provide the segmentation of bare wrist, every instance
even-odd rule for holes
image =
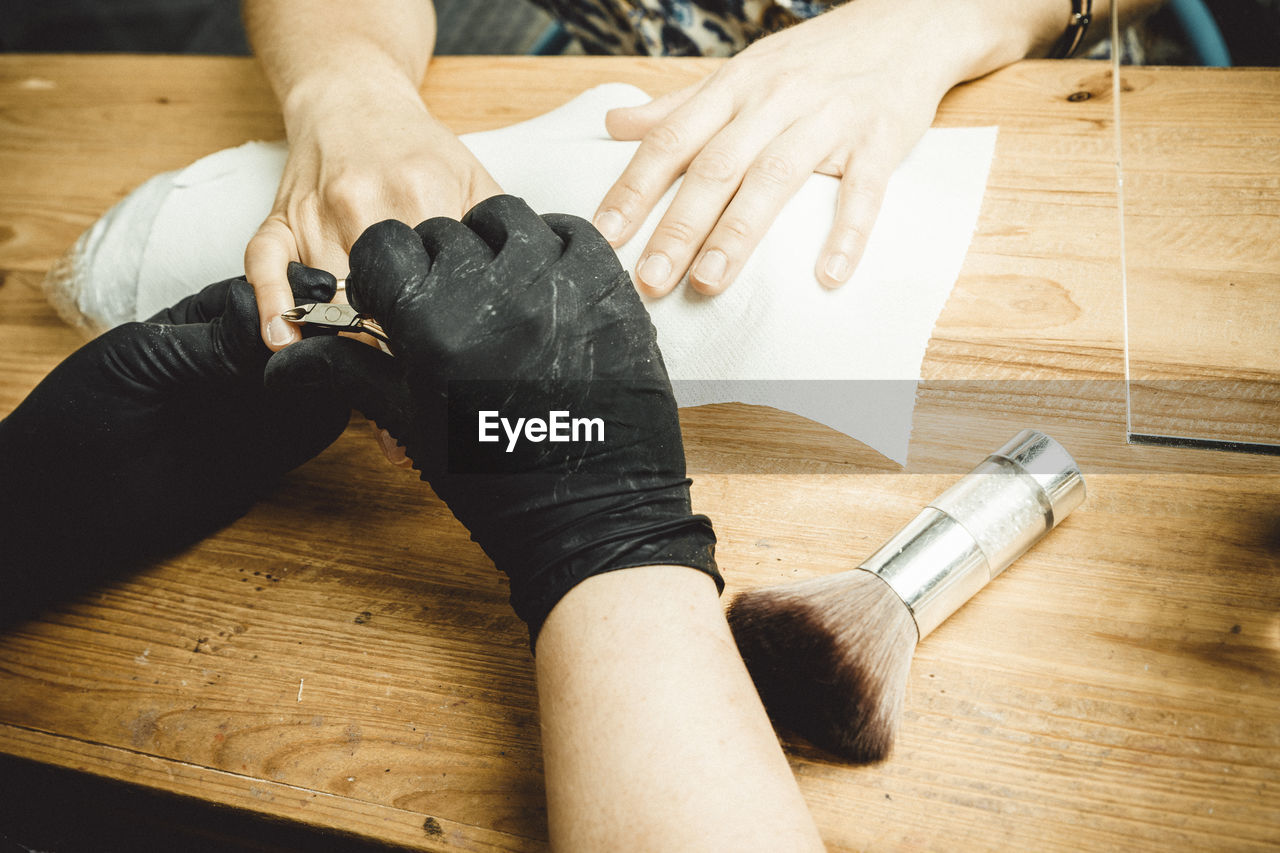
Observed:
[[[392,108],[403,109],[407,107],[426,111],[416,85],[397,69],[388,69],[378,72],[365,68],[355,69],[346,67],[317,70],[298,80],[288,91],[280,94],[282,112],[288,129],[333,115],[341,115],[371,105],[377,105],[382,109]]]
[[[1023,58],[1045,56],[1068,22],[1070,7],[1068,0],[1036,0],[1015,4],[985,0],[964,0],[952,7],[957,16],[952,26],[952,38],[958,43],[974,45],[961,79],[970,80]]]
[[[952,86],[978,77],[1029,56],[1043,55],[1066,24],[1070,5],[1066,0],[1030,0],[1015,4],[994,0],[878,0],[905,13],[915,21],[907,20],[910,43],[918,59],[917,66],[935,76],[942,94]]]

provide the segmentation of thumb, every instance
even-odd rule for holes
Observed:
[[[328,399],[359,411],[407,446],[411,417],[411,402],[401,362],[377,349],[352,339],[332,336],[320,336],[307,338],[273,355],[267,363],[264,380],[270,392],[294,394],[307,393]]]
[[[297,328],[279,316],[284,311],[295,306],[288,276],[289,262],[299,259],[294,235],[282,217],[273,213],[262,225],[246,247],[244,263],[246,276],[255,293],[259,318],[259,333],[264,343],[273,351],[286,347],[301,337]]]
[[[197,387],[209,383],[217,384],[241,379],[260,370],[270,353],[256,333],[254,293],[244,280],[233,279],[208,286],[199,293],[156,315],[148,321],[121,325],[101,336],[94,344],[110,356],[102,361],[110,373],[127,380],[134,386],[161,392],[187,385]]]
[[[258,333],[258,314],[254,292],[244,279],[234,279],[212,285],[154,318],[150,322],[175,323],[168,336],[168,348],[187,354],[186,372],[192,378],[211,378],[222,375],[233,376],[259,375],[271,352],[262,342]],[[290,262],[287,273],[292,298],[304,301],[328,301],[333,298],[337,281],[329,273]]]

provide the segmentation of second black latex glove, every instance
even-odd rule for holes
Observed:
[[[58,365],[0,425],[0,573],[8,587],[6,612],[73,590],[111,570],[193,543],[245,513],[283,474],[319,453],[342,433],[351,410],[331,398],[265,391],[262,372],[271,354],[260,340],[253,289],[241,278],[215,283],[148,320],[118,326],[89,342]],[[331,275],[294,264],[289,270],[295,296],[302,301],[329,301],[337,284]]]
[[[720,579],[713,560],[714,534],[706,517],[692,515],[677,409],[649,316],[609,245],[589,223],[572,216],[538,216],[520,199],[499,195],[476,206],[463,221],[435,218],[413,229],[392,220],[370,227],[352,247],[347,291],[353,306],[377,319],[390,338],[394,357],[347,339],[311,338],[276,354],[268,368],[268,385],[330,388],[396,437],[415,466],[511,582],[511,602],[534,638],[550,610],[571,587],[593,575],[635,565],[688,565]],[[603,422],[603,441],[520,440],[509,453],[509,436],[497,428],[498,441],[480,442],[478,416],[485,410],[507,419],[548,417],[552,411]]]

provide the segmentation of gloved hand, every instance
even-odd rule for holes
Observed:
[[[389,220],[368,228],[352,248],[347,291],[353,306],[377,320],[389,336],[394,357],[348,339],[312,337],[277,354],[268,366],[267,386],[328,388],[390,432],[405,448],[414,465],[511,582],[511,605],[530,627],[531,643],[554,605],[576,584],[599,573],[640,565],[680,564],[706,572],[722,585],[713,557],[715,537],[707,518],[692,514],[676,405],[648,314],[608,244],[588,222],[564,214],[539,217],[520,199],[500,195],[479,204],[461,221],[435,217],[414,228]],[[514,446],[497,419],[538,418],[549,422],[552,411],[603,422],[603,441],[532,441],[524,430]],[[480,441],[480,413],[489,411],[497,441]]]
[[[7,618],[104,573],[193,543],[243,514],[285,473],[319,453],[343,432],[351,411],[335,400],[284,391],[267,394],[262,375],[271,352],[260,340],[253,288],[242,278],[212,284],[147,321],[122,324],[91,341],[60,363],[0,425],[0,565]],[[302,302],[330,300],[337,284],[330,274],[293,264],[289,274],[294,293]]]

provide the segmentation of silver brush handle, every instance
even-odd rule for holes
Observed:
[[[922,639],[1054,527],[1085,499],[1085,483],[1076,462],[1058,442],[1038,431],[1024,430],[935,500],[859,567],[882,578],[908,606]]]

